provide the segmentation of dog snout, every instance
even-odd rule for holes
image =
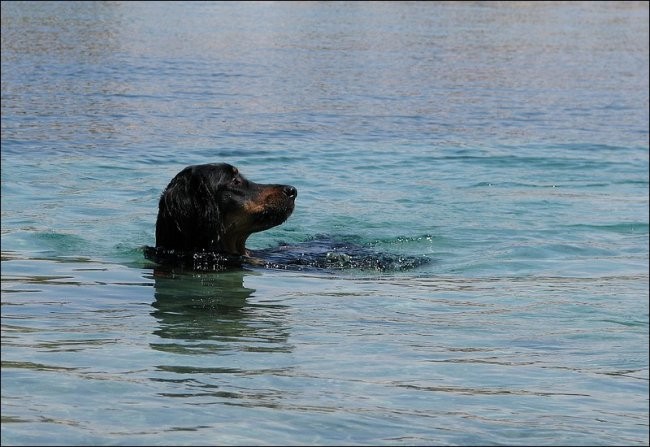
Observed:
[[[283,187],[283,193],[288,197],[292,199],[295,199],[297,196],[297,190],[295,187],[287,185]]]

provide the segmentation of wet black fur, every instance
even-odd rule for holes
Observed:
[[[156,250],[181,251],[185,253],[200,252],[207,252],[238,256],[243,256],[247,254],[244,246],[246,239],[251,233],[264,230],[280,224],[286,220],[292,212],[297,191],[292,185],[265,185],[252,182],[243,177],[234,166],[225,163],[188,166],[173,178],[160,197],[158,215],[156,225]]]

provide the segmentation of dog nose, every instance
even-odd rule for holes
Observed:
[[[290,198],[294,198],[295,199],[297,195],[297,190],[295,187],[291,186],[284,186],[283,190],[284,194]]]

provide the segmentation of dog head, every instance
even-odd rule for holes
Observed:
[[[239,256],[246,255],[245,242],[252,233],[262,231],[281,224],[290,216],[294,209],[297,190],[293,186],[258,184],[248,180],[232,165],[222,163],[188,166],[175,176],[161,195],[156,226],[156,247],[167,250],[194,251],[210,251]]]

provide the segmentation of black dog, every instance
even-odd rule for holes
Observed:
[[[144,253],[147,258],[165,267],[156,271],[161,274],[168,273],[167,268],[211,272],[251,265],[277,269],[334,271],[350,269],[384,271],[409,270],[431,262],[426,256],[408,256],[379,253],[348,238],[320,235],[303,242],[292,245],[283,243],[276,247],[249,252],[245,246],[247,238],[252,234],[281,224],[293,213],[297,191],[293,186],[256,184],[244,178],[234,166],[223,163],[190,166],[184,169],[173,178],[160,197],[156,229],[156,247],[144,247]]]
[[[145,248],[145,256],[157,262],[191,260],[196,260],[207,253],[212,257],[211,263],[223,259],[250,256],[245,247],[246,240],[252,233],[262,231],[281,224],[290,216],[294,209],[297,190],[294,186],[258,184],[245,179],[234,166],[225,163],[188,166],[173,178],[160,197],[156,229],[156,248]]]

